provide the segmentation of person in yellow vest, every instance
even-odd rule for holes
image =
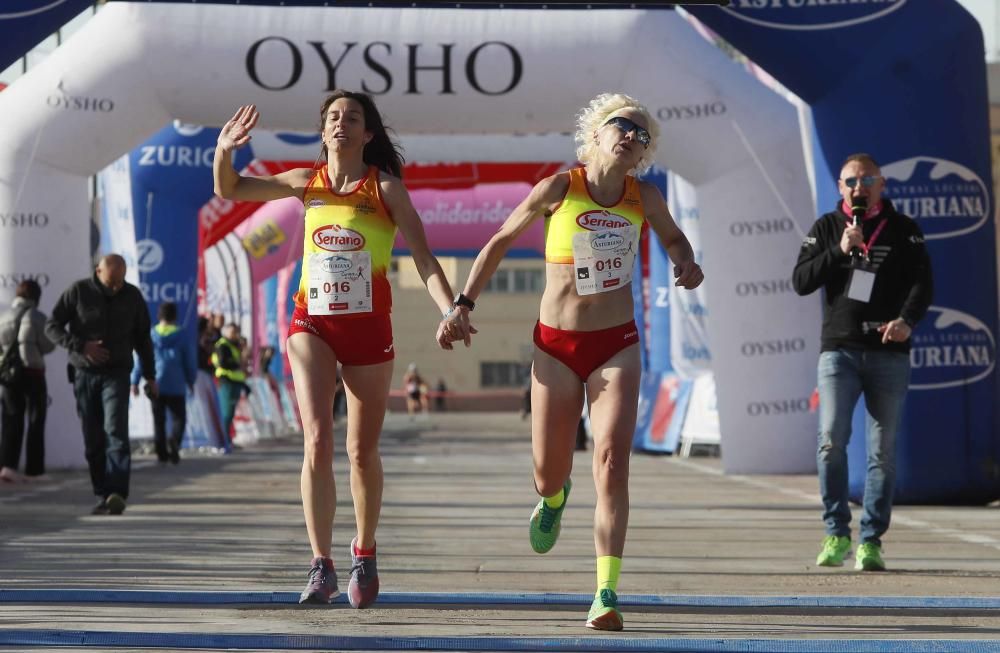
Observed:
[[[215,342],[211,359],[215,371],[223,424],[222,436],[223,440],[222,446],[226,453],[230,453],[233,447],[231,431],[235,415],[236,407],[242,394],[246,388],[246,373],[240,343],[240,327],[233,322],[223,328],[221,337]]]
[[[515,238],[538,219],[545,220],[546,284],[534,333],[534,351],[531,377],[532,435],[535,489],[541,497],[529,520],[529,541],[535,552],[546,553],[555,545],[571,486],[570,475],[583,403],[587,397],[594,442],[592,469],[597,495],[594,530],[598,587],[585,625],[596,630],[622,630],[623,622],[616,595],[629,513],[628,477],[630,453],[637,412],[640,371],[639,339],[630,285],[642,226],[647,225],[666,249],[674,266],[675,285],[695,289],[705,278],[688,241],[673,220],[658,188],[633,176],[651,166],[659,130],[649,111],[633,98],[622,94],[601,94],[579,113],[577,124],[577,157],[584,165],[539,181],[477,256],[465,286],[459,312],[469,312]],[[438,331],[446,340],[460,337],[464,327],[457,314],[441,321]]]
[[[258,201],[299,197],[305,206],[304,253],[301,282],[294,299],[296,307],[291,318],[287,346],[304,432],[304,453],[301,486],[306,525],[313,556],[307,585],[300,597],[300,603],[327,604],[340,593],[330,552],[336,499],[333,469],[333,406],[339,362],[348,405],[346,442],[357,532],[350,546],[352,564],[347,596],[353,608],[367,607],[378,597],[375,532],[381,511],[383,480],[379,441],[388,401],[395,352],[390,318],[391,296],[388,274],[397,229],[404,235],[412,257],[435,305],[443,314],[453,308],[452,290],[439,264],[430,251],[420,219],[401,180],[403,160],[373,100],[365,93],[337,90],[325,99],[320,113],[322,144],[318,167],[293,169],[273,176],[243,177],[232,168],[232,150],[247,143],[260,115],[253,105],[242,106],[221,130],[214,159],[215,193],[223,198]],[[468,336],[468,321],[455,324],[452,337]],[[451,344],[442,339],[438,343],[450,349]]]

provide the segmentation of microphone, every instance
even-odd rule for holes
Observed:
[[[867,211],[867,199],[863,196],[852,197],[851,208],[851,212],[853,220],[852,226],[857,226],[864,217]],[[861,249],[855,246],[851,250],[851,259],[860,259],[862,255]]]

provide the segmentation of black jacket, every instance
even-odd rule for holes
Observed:
[[[849,349],[872,349],[909,352],[910,341],[882,343],[876,326],[900,317],[913,327],[924,315],[932,301],[933,287],[931,264],[922,233],[914,220],[896,211],[890,200],[883,199],[883,209],[878,215],[863,221],[862,230],[866,244],[884,217],[887,221],[869,255],[876,275],[870,301],[866,303],[846,298],[851,258],[840,250],[840,242],[845,226],[852,219],[839,208],[822,216],[815,222],[801,248],[793,274],[793,286],[800,295],[807,295],[821,287],[825,290],[823,303],[822,350]]]
[[[133,349],[138,353],[146,380],[155,379],[155,364],[150,333],[151,323],[147,305],[139,289],[128,282],[114,295],[95,276],[75,282],[60,296],[45,327],[46,335],[54,342],[68,350],[70,362],[77,368],[100,373],[129,372],[133,365]],[[83,355],[84,344],[90,340],[101,340],[111,356],[105,365],[94,366]]]

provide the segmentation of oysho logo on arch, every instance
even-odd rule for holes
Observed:
[[[911,368],[911,390],[930,390],[967,385],[978,381],[990,375],[994,367],[996,358],[996,344],[994,336],[986,324],[972,315],[953,309],[932,305],[912,336],[910,356]]]
[[[907,0],[732,0],[731,5],[721,9],[741,20],[765,27],[788,30],[817,30],[843,28],[881,18],[899,9],[906,4]]]
[[[892,201],[897,210],[917,220],[927,240],[953,237],[972,232],[985,224],[990,214],[988,187],[979,176],[970,169],[953,161],[927,156],[919,156],[887,164],[880,169],[886,181],[884,195]]]

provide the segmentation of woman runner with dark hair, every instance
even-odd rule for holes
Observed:
[[[387,275],[397,228],[403,233],[418,270],[435,304],[443,314],[452,307],[452,291],[438,262],[428,248],[423,227],[400,177],[404,161],[372,99],[367,94],[337,90],[324,101],[321,111],[322,148],[318,168],[296,168],[273,176],[243,177],[233,170],[231,152],[248,142],[260,115],[254,105],[242,106],[221,130],[214,160],[215,191],[220,197],[258,202],[297,196],[305,205],[304,260],[287,345],[304,432],[304,457],[301,478],[302,503],[313,557],[307,586],[299,602],[326,604],[339,594],[331,552],[336,496],[333,469],[333,403],[339,362],[348,403],[346,444],[357,533],[351,544],[351,571],[347,597],[354,608],[369,606],[378,595],[375,534],[382,503],[383,473],[378,447],[392,376],[394,352],[390,318],[391,294]]]

